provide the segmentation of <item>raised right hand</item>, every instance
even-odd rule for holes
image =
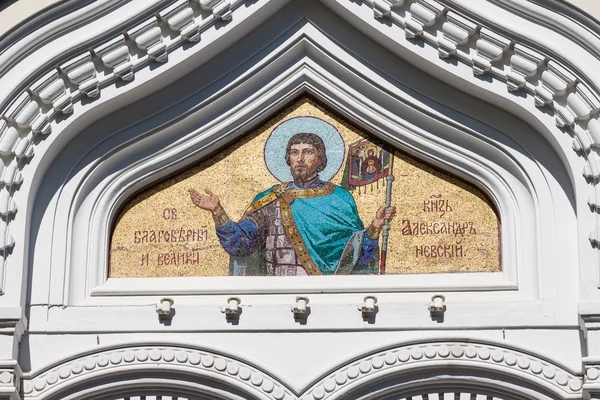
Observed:
[[[217,215],[223,211],[223,208],[217,195],[213,193],[210,189],[206,188],[205,191],[207,194],[205,195],[200,193],[194,189],[189,189],[189,194],[190,192],[192,202],[198,207],[204,210],[210,211],[213,215]]]

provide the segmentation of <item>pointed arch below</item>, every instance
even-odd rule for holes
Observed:
[[[507,400],[544,399],[575,399],[581,396],[582,379],[557,365],[534,355],[492,344],[459,341],[447,342],[441,341],[400,346],[364,356],[336,369],[306,390],[296,393],[287,388],[285,383],[247,363],[217,353],[182,345],[131,345],[127,347],[112,348],[81,355],[28,376],[24,384],[24,393],[27,399],[74,399],[123,398],[130,396],[189,396],[189,400],[200,398],[236,399],[309,400],[358,399],[381,400],[394,398],[440,400],[452,398],[486,400],[490,398]]]

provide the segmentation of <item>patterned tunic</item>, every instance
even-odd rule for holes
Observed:
[[[281,214],[280,200],[278,199],[252,213],[238,223],[229,220],[225,225],[216,227],[216,232],[223,247],[232,257],[230,269],[230,274],[235,275],[297,276],[308,275],[297,256],[291,241],[286,235]],[[373,258],[378,248],[378,240],[364,235],[364,239],[361,259],[357,265],[365,265]],[[307,182],[290,182],[287,186],[287,190],[320,188],[327,184],[317,177]],[[247,262],[240,266],[236,263],[235,257],[257,257],[249,267]]]
[[[286,276],[307,275],[307,274],[296,254],[292,244],[285,233],[279,204],[280,200],[277,200],[250,215],[249,218],[253,220],[258,227],[265,227],[264,231],[265,239],[265,251],[266,275],[282,275]]]

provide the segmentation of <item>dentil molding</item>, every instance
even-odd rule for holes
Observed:
[[[6,258],[16,242],[10,232],[10,224],[18,208],[13,196],[23,181],[22,170],[34,155],[36,142],[44,139],[52,130],[51,123],[58,118],[67,118],[73,111],[73,104],[88,98],[98,98],[102,89],[118,81],[127,82],[133,80],[135,72],[153,63],[168,63],[168,53],[186,43],[199,42],[201,33],[217,23],[230,21],[235,10],[245,3],[254,4],[245,0],[177,0],[167,2],[162,10],[142,23],[131,27],[122,35],[107,38],[104,44],[89,49],[78,56],[54,66],[41,66],[33,84],[19,92],[8,102],[8,106],[0,112],[0,223],[0,294],[4,293],[4,266]],[[209,11],[211,15],[203,18],[200,10]],[[143,56],[132,56],[138,49]]]
[[[565,399],[581,398],[583,378],[573,374],[552,363],[529,354],[488,344],[456,341],[425,343],[397,347],[363,357],[337,369],[301,393],[293,393],[285,383],[246,363],[216,353],[179,346],[164,345],[138,346],[106,350],[76,358],[38,373],[25,376],[23,384],[25,399],[40,399],[53,398],[67,392],[74,393],[88,385],[94,379],[107,378],[112,381],[118,380],[118,376],[137,371],[140,377],[152,371],[159,371],[174,376],[181,374],[192,375],[192,379],[216,379],[262,399],[287,400],[311,400],[340,399],[361,388],[369,386],[385,377],[393,377],[425,370],[449,371],[458,368],[479,372],[494,380],[498,388],[502,388],[504,381],[500,376],[511,376],[528,383],[540,391],[548,390]],[[599,379],[592,370],[588,370],[588,380]],[[437,381],[438,389],[443,390],[443,382]],[[464,394],[476,393],[465,389]],[[423,388],[424,393],[433,388]],[[118,389],[124,391],[128,388]]]
[[[391,0],[364,0],[365,7],[370,6],[373,10],[373,18],[385,18],[405,31],[405,40],[416,40],[437,48],[440,59],[452,57],[465,64],[470,65],[475,75],[486,75],[505,83],[509,91],[519,91],[530,95],[538,108],[549,107],[554,111],[556,125],[573,136],[572,148],[587,161],[581,174],[593,187],[587,200],[596,222],[594,230],[590,232],[589,239],[595,246],[600,242],[599,232],[600,186],[596,183],[600,175],[600,158],[597,151],[600,146],[600,122],[597,117],[600,110],[600,94],[596,88],[582,81],[577,75],[573,66],[563,60],[559,60],[534,48],[536,38],[530,38],[533,43],[523,43],[519,40],[496,32],[486,26],[486,21],[479,21],[453,10],[452,6],[441,0]]]
[[[55,396],[74,385],[80,385],[88,379],[106,376],[114,377],[120,373],[126,374],[137,368],[141,375],[150,370],[167,372],[174,375],[178,373],[191,373],[197,377],[222,380],[233,386],[241,387],[261,399],[288,400],[296,398],[289,390],[274,378],[249,365],[234,359],[204,351],[172,346],[140,346],[120,349],[108,350],[75,359],[48,370],[24,382],[23,389],[26,399],[41,399]]]

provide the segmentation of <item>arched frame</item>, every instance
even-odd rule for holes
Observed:
[[[359,357],[290,394],[316,399],[347,394],[386,397],[432,393],[440,376],[377,374],[382,367],[417,360],[418,367],[442,373],[443,383],[461,394],[483,393],[481,388],[502,375],[511,381],[492,394],[509,398],[581,398],[584,380],[579,354],[549,350],[543,358],[528,350],[512,350],[501,344],[473,345],[474,330],[488,330],[504,336],[504,329],[535,329],[548,335],[579,332],[578,304],[598,302],[598,197],[600,125],[598,121],[597,32],[531,2],[438,0],[348,0],[162,1],[134,0],[77,6],[9,46],[0,51],[0,182],[1,316],[15,323],[14,354],[47,344],[34,341],[47,333],[77,335],[81,340],[58,361],[24,363],[24,397],[36,399],[36,379],[41,392],[73,373],[60,368],[73,361],[99,354],[90,370],[123,362],[110,348],[101,356],[99,335],[225,332],[386,332],[440,335],[466,331],[464,342],[416,344]],[[457,175],[482,189],[494,201],[503,223],[504,267],[503,273],[392,277],[390,282],[370,277],[296,282],[216,279],[113,280],[105,278],[108,235],[117,209],[137,191],[212,154],[255,127],[288,102],[307,93],[366,131],[419,158]],[[305,326],[291,319],[290,306],[298,293],[309,294],[313,311]],[[388,386],[340,387],[335,377],[339,371],[366,373],[364,381],[391,382]],[[155,304],[164,294],[176,298],[173,325],[161,324],[156,317]],[[241,296],[243,313],[237,325],[226,322],[220,309],[230,295]],[[443,323],[432,320],[426,307],[432,293],[446,293],[447,309]],[[357,309],[366,294],[378,295],[379,312],[374,323],[362,320]],[[163,345],[158,358],[171,363],[183,346]],[[598,385],[598,370],[592,368],[585,379],[589,386]],[[19,380],[3,370],[0,384]],[[465,375],[444,374],[445,368],[465,369]],[[404,387],[394,376],[416,378]],[[20,351],[17,346],[24,329],[28,336]]]
[[[563,304],[552,291],[543,291],[554,282],[574,280],[564,272],[544,274],[576,257],[572,178],[559,159],[566,156],[575,164],[581,162],[570,153],[554,153],[562,137],[546,142],[528,125],[502,111],[496,110],[452,89],[379,47],[331,13],[331,23],[318,13],[329,13],[316,1],[300,16],[293,12],[294,3],[251,37],[207,62],[196,66],[186,75],[128,107],[127,96],[150,89],[137,81],[152,85],[157,74],[195,47],[174,48],[166,65],[138,70],[132,83],[108,84],[97,100],[82,100],[81,117],[77,118],[78,104],[73,106],[75,116],[60,121],[48,138],[36,145],[45,156],[30,159],[36,171],[29,181],[39,186],[31,220],[32,232],[29,258],[33,272],[29,291],[31,303],[66,304],[70,305],[147,304],[147,296],[192,294],[205,297],[201,300],[185,298],[176,302],[180,308],[200,302],[209,306],[233,293],[245,295],[244,304],[289,303],[288,296],[306,292],[325,299],[320,293],[339,293],[325,302],[360,302],[364,293],[381,293],[390,304],[388,318],[383,312],[375,329],[407,324],[393,319],[393,309],[408,307],[420,315],[408,325],[417,326],[430,321],[428,313],[421,311],[433,292],[452,292],[458,318],[455,326],[485,323],[496,325],[499,317],[515,301],[527,304],[522,315],[510,315],[510,325],[521,319],[529,324],[546,324],[549,319],[560,319]],[[503,273],[426,275],[375,277],[299,278],[293,281],[280,278],[232,280],[227,277],[150,279],[107,279],[107,250],[111,226],[116,211],[134,192],[205,157],[246,132],[293,99],[308,93],[357,125],[405,151],[474,183],[488,194],[497,207],[503,224]],[[481,293],[498,308],[475,321],[468,317],[481,299]],[[324,329],[342,326],[361,329],[360,320],[349,325],[330,318],[321,325]],[[62,310],[57,325],[75,316],[86,309],[74,307]],[[274,329],[288,329],[293,320],[269,325]],[[228,328],[217,313],[214,326]],[[191,58],[178,64],[191,69]],[[99,314],[110,313],[110,307],[97,310]],[[97,118],[112,110],[111,118]],[[266,47],[261,38],[271,38]],[[191,307],[190,313],[204,312]],[[117,329],[133,329],[126,324]],[[462,103],[447,103],[450,98]],[[215,70],[229,72],[214,75]]]
[[[506,328],[578,332],[577,303],[599,301],[597,240],[600,165],[596,148],[600,142],[598,117],[597,33],[530,2],[465,2],[460,0],[132,1],[118,4],[112,0],[75,9],[0,52],[0,267],[1,308],[17,324],[27,325],[27,336],[67,333],[93,340],[96,334],[198,332],[447,332]],[[373,278],[280,282],[185,279],[143,280],[106,279],[107,238],[117,209],[137,191],[218,151],[292,100],[307,93],[370,133],[427,162],[464,178],[490,195],[503,220],[504,272],[455,276],[400,276],[387,283]],[[561,359],[560,352],[521,364],[533,351],[506,357],[504,350],[475,353],[513,371],[552,381],[542,391],[547,398],[580,398],[583,380],[578,353]],[[431,361],[427,369],[454,350],[458,359],[474,352],[430,344],[410,356]],[[294,322],[289,309],[297,293],[309,293],[313,312],[306,326]],[[155,303],[165,294],[175,297],[174,327],[157,321]],[[242,296],[242,315],[237,326],[226,321],[219,309],[230,295]],[[448,308],[443,323],[432,321],[426,306],[433,293],[445,292]],[[380,300],[375,324],[361,319],[357,308],[365,294],[376,294]],[[42,375],[46,383],[59,382],[60,368],[53,374],[36,363],[24,376],[26,386]],[[446,375],[446,385],[475,389],[497,376],[486,368],[486,377],[476,382]],[[426,378],[415,386],[381,392],[407,396],[422,384],[423,394],[441,382]],[[331,384],[316,381],[312,392],[295,391],[319,398]],[[496,394],[519,398],[533,395],[507,387]],[[387,361],[374,356],[362,368],[369,371]],[[81,342],[58,365],[78,357]],[[585,378],[597,385],[597,369]],[[466,374],[476,381],[477,363]]]

